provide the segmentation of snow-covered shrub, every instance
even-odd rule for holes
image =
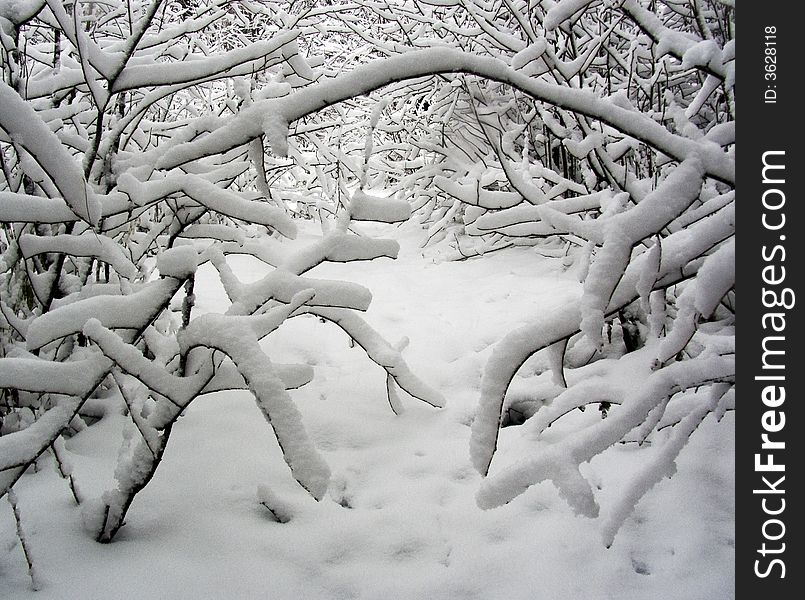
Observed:
[[[494,111],[503,151],[498,153],[509,186],[521,198],[510,207],[482,212],[467,228],[468,235],[500,235],[499,244],[524,237],[542,245],[538,250],[549,255],[552,248],[537,240],[560,240],[585,285],[578,302],[510,333],[498,344],[485,370],[478,412],[472,431],[471,454],[476,468],[487,476],[477,496],[480,507],[503,505],[539,481],[551,481],[577,513],[593,517],[600,513],[593,486],[580,474],[579,467],[617,443],[644,443],[656,431],[674,427],[659,449],[604,516],[603,537],[607,546],[642,495],[663,478],[674,473],[676,456],[704,418],[711,413],[718,419],[734,404],[734,66],[733,9],[726,3],[692,2],[680,10],[657,3],[627,2],[620,4],[568,1],[544,4],[548,10],[539,17],[545,38],[512,58],[512,64],[547,72],[540,80],[553,80],[589,93],[580,104],[563,97],[550,110],[538,105],[531,122],[543,123],[541,139],[519,114],[522,163],[515,163],[517,143],[506,141],[508,111]],[[536,395],[522,428],[522,459],[497,470],[491,464],[509,405],[506,393],[521,365],[543,350],[551,372],[530,381]],[[533,159],[529,159],[529,140],[547,141],[552,131],[572,159],[573,169],[551,167],[551,153],[533,142]],[[569,433],[553,443],[543,442],[539,434],[561,418],[575,422]],[[603,419],[582,418],[574,409],[597,404]],[[621,110],[633,115],[633,123],[617,122]],[[551,187],[562,176],[570,180],[565,188]],[[519,397],[517,407],[530,406]],[[621,330],[614,341],[613,325]]]
[[[99,541],[110,541],[119,529],[136,494],[148,484],[159,465],[174,423],[195,397],[221,389],[249,388],[273,430],[295,479],[318,500],[328,487],[329,469],[310,442],[287,390],[306,384],[313,375],[307,365],[274,365],[258,343],[293,315],[310,314],[335,322],[387,371],[389,403],[400,410],[399,389],[439,407],[443,398],[411,373],[398,350],[386,342],[356,314],[368,307],[372,294],[360,285],[309,278],[304,274],[326,260],[340,262],[397,256],[397,243],[360,237],[349,230],[355,221],[399,222],[411,214],[406,201],[376,198],[352,188],[342,201],[333,228],[312,244],[291,244],[297,229],[286,201],[273,192],[264,168],[263,138],[274,154],[287,156],[290,115],[278,110],[256,111],[259,134],[238,142],[242,127],[236,124],[224,150],[214,144],[232,115],[255,119],[254,96],[275,97],[293,107],[293,77],[312,81],[318,76],[298,52],[299,28],[266,26],[250,38],[238,34],[219,40],[213,29],[232,31],[232,20],[260,21],[261,7],[248,17],[249,6],[215,2],[182,7],[160,1],[94,4],[30,1],[0,3],[3,80],[0,85],[2,276],[0,494],[5,494],[42,453],[51,448],[83,509],[86,526]],[[115,471],[116,486],[96,499],[83,498],[69,472],[69,456],[60,438],[111,411],[122,411],[130,417]],[[195,272],[206,261],[216,266],[232,303],[226,314],[195,315]],[[248,285],[237,280],[226,260],[231,253],[249,253],[272,268],[266,278]],[[208,150],[182,151],[191,142],[213,143]]]

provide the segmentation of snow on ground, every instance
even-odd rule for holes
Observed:
[[[436,263],[416,246],[423,232],[410,225],[365,227],[398,238],[403,246],[399,259],[316,267],[311,276],[355,281],[372,289],[374,300],[365,318],[393,344],[406,335],[411,342],[403,354],[414,372],[445,395],[449,405],[441,411],[404,396],[406,412],[395,417],[385,398],[385,374],[335,326],[308,315],[290,320],[263,345],[275,362],[303,362],[315,367],[315,381],[293,393],[307,429],[334,472],[327,498],[318,504],[294,482],[267,424],[248,392],[219,392],[195,401],[175,427],[162,465],[150,485],[135,499],[125,526],[111,545],[96,544],[82,530],[80,514],[49,459],[41,459],[39,471],[15,485],[31,551],[43,581],[42,590],[32,592],[9,503],[0,503],[0,598],[102,600],[124,598],[157,599],[477,599],[536,600],[724,599],[734,597],[733,414],[717,424],[708,419],[679,458],[679,473],[647,494],[608,550],[601,544],[601,521],[576,517],[549,484],[538,485],[502,508],[482,512],[473,499],[480,480],[469,461],[468,440],[482,369],[495,342],[531,315],[560,305],[577,292],[579,284],[552,262],[525,248],[515,248],[467,262]],[[116,441],[123,418],[112,415],[66,442],[84,495],[99,495],[111,482]],[[584,473],[598,484],[603,519],[608,499],[638,464],[644,450],[625,445],[596,458]],[[197,311],[224,311],[228,300],[208,264],[196,282]],[[257,487],[262,485],[289,507],[291,521],[278,524],[259,502]],[[236,273],[247,282],[259,278],[267,269],[248,257],[232,258]],[[519,432],[513,427],[504,429],[501,446]]]

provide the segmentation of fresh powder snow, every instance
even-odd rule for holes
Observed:
[[[443,394],[447,404],[441,410],[397,395],[406,408],[397,416],[388,408],[387,375],[335,325],[304,314],[284,322],[263,347],[315,371],[313,382],[292,392],[308,437],[330,469],[330,485],[319,503],[296,484],[260,410],[247,390],[222,390],[200,398],[179,418],[157,475],[136,499],[115,542],[101,545],[87,536],[67,487],[47,454],[40,459],[38,471],[14,485],[27,540],[37,564],[40,591],[32,592],[10,505],[0,510],[0,596],[14,598],[99,600],[118,597],[331,599],[336,598],[629,599],[664,598],[671,588],[678,597],[725,597],[733,583],[732,411],[718,425],[710,414],[682,449],[683,434],[669,427],[650,448],[619,445],[579,466],[586,480],[596,483],[592,492],[575,491],[561,460],[550,474],[564,481],[559,491],[547,482],[530,488],[511,503],[487,510],[479,509],[475,495],[483,480],[472,465],[467,449],[484,367],[504,333],[525,325],[531,316],[547,312],[582,293],[578,279],[524,247],[504,250],[473,262],[434,262],[418,248],[423,232],[411,224],[400,227],[379,224],[371,227],[400,243],[399,259],[317,266],[314,276],[364,283],[375,292],[365,321],[392,339],[410,338],[403,351],[419,376]],[[118,435],[128,418],[114,412],[66,442],[63,452],[82,493],[90,498],[111,487]],[[200,266],[195,277],[199,312],[227,312],[230,302],[211,263]],[[517,427],[501,429],[492,475],[517,466],[519,448],[540,420],[523,432]],[[605,379],[594,378],[575,393],[625,386],[638,401],[648,391],[632,381],[638,356]],[[229,256],[235,274],[244,282],[259,280],[269,271],[249,256]],[[577,517],[562,496],[591,494],[602,508],[599,518]],[[611,428],[618,423],[589,410],[573,418]],[[540,419],[580,403],[559,396]],[[187,268],[192,257],[184,249],[171,268]],[[573,426],[562,420],[547,430],[552,437]],[[300,242],[315,242],[312,226],[300,230]],[[533,369],[527,366],[515,381],[525,383]],[[692,412],[680,426],[701,417],[702,410]],[[641,496],[635,507],[622,505]],[[623,499],[619,490],[635,489]]]

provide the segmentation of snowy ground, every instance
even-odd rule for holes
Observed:
[[[315,366],[315,381],[292,394],[303,414],[305,425],[334,472],[327,499],[318,504],[293,481],[270,430],[247,392],[219,393],[197,400],[179,421],[155,479],[135,500],[125,526],[111,545],[99,545],[87,536],[67,488],[47,460],[15,486],[31,549],[44,584],[39,592],[31,592],[24,558],[16,537],[10,504],[0,503],[0,598],[102,600],[124,598],[161,599],[542,599],[561,600],[696,599],[719,600],[734,597],[733,414],[717,425],[708,419],[679,458],[679,473],[647,494],[608,550],[601,544],[600,521],[576,517],[549,484],[538,485],[502,508],[482,512],[473,499],[480,480],[468,458],[469,431],[484,363],[497,339],[530,316],[563,303],[579,285],[557,265],[524,248],[502,251],[480,260],[435,264],[416,247],[423,233],[409,225],[402,229],[385,228],[403,243],[400,259],[317,267],[312,275],[358,282],[371,289],[375,298],[365,318],[392,343],[407,335],[411,342],[404,355],[414,372],[445,395],[449,404],[442,411],[405,397],[406,413],[395,417],[385,399],[385,374],[336,327],[309,316],[289,320],[265,345],[276,362],[302,362]],[[124,417],[109,417],[68,441],[79,484],[87,495],[99,494],[111,484],[116,437]],[[594,460],[585,473],[597,483],[604,516],[609,495],[637,464],[642,450],[624,445]],[[224,311],[227,299],[211,268],[204,267],[197,287],[198,311]],[[258,501],[257,486],[266,485],[291,508],[290,522],[276,523]],[[250,259],[234,259],[236,271],[244,280],[254,280],[266,271]],[[507,438],[518,435],[517,427],[505,428],[500,447],[505,451]]]

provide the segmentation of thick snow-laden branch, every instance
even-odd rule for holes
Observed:
[[[242,286],[239,294],[230,309],[231,314],[248,315],[271,300],[277,300],[284,303],[290,302],[295,294],[309,289],[315,292],[314,298],[309,303],[313,306],[348,308],[355,310],[366,310],[371,302],[371,292],[361,285],[347,282],[326,280],[301,277],[283,269],[276,269],[257,282]]]
[[[138,275],[138,270],[127,255],[122,246],[109,237],[94,233],[86,233],[82,235],[70,235],[40,236],[29,234],[22,235],[19,239],[19,244],[22,255],[26,258],[45,253],[60,253],[72,256],[94,257],[101,261],[109,264],[121,275],[129,279],[133,279]]]
[[[54,440],[69,423],[76,413],[81,403],[79,398],[64,400],[57,406],[50,409],[35,422],[23,430],[6,434],[0,438],[0,497],[6,494],[21,475],[36,458],[52,444]]]
[[[729,86],[733,85],[734,64],[730,62],[734,56],[734,42],[730,44],[732,48],[719,49],[713,42],[702,41],[706,44],[711,44],[712,50],[705,55],[693,57],[699,42],[682,32],[671,29],[665,26],[659,17],[639,4],[636,0],[626,0],[622,6],[622,10],[632,18],[638,26],[650,36],[658,45],[658,51],[660,55],[667,53],[671,54],[684,62],[686,58],[690,66],[695,66],[710,74],[717,76],[720,80],[726,80]]]
[[[611,196],[611,192],[607,191],[569,198],[553,200],[549,205],[521,205],[499,211],[484,213],[467,226],[466,230],[469,235],[481,235],[497,231],[513,237],[524,236],[545,236],[571,233],[570,227],[558,227],[560,223],[568,224],[560,220],[560,215],[568,215],[600,210],[602,198]],[[550,221],[543,220],[546,215],[550,217]]]
[[[99,377],[109,366],[107,362],[97,357],[67,362],[58,362],[34,358],[16,357],[7,357],[0,361],[0,388],[39,393],[64,394],[70,396],[83,396],[91,392]],[[8,436],[1,436],[0,440],[6,440]]]
[[[487,473],[497,446],[501,416],[506,391],[518,370],[528,358],[538,351],[575,334],[580,330],[582,316],[577,302],[570,302],[566,308],[548,315],[544,315],[506,335],[496,346],[485,368],[477,413],[473,423],[470,444],[470,456],[477,470],[483,474]],[[691,262],[734,233],[734,205],[729,205],[717,213],[686,229],[670,235],[663,241],[663,254],[655,288],[662,288],[691,277],[696,271]],[[629,304],[641,296],[637,288],[644,269],[644,264],[651,256],[644,254],[631,261],[613,292],[604,312],[610,314]]]
[[[319,240],[303,248],[298,249],[282,258],[275,265],[282,269],[297,274],[302,274],[324,262],[347,262],[369,260],[383,257],[396,258],[399,252],[399,243],[394,240],[362,237],[338,230],[334,230],[326,234]]]
[[[24,357],[7,357],[0,360],[0,387],[34,392],[49,393],[56,401],[56,405],[48,410],[26,429],[0,436],[0,496],[2,496],[19,478],[36,458],[49,447],[74,418],[87,399],[109,373],[114,365],[113,361],[100,354],[67,362],[60,362]],[[141,335],[147,325],[153,321],[165,305],[151,306],[150,312],[139,312],[140,318],[131,329],[130,341],[134,341]],[[64,330],[73,330],[76,320],[84,319],[78,327],[83,328],[84,324],[95,315],[82,309],[69,314],[68,325],[60,328]],[[45,326],[35,325],[41,328],[44,340],[53,337],[46,331],[60,320],[51,318]],[[167,282],[175,288],[167,296],[168,300],[183,282],[166,279],[156,283]],[[29,327],[53,314],[56,310],[36,318]],[[141,306],[134,309],[130,303],[120,309],[142,311]],[[4,457],[14,460],[9,463]]]
[[[248,389],[241,373],[229,365],[217,365],[213,370],[205,369],[188,376],[176,376],[155,362],[145,358],[137,347],[126,342],[96,319],[90,319],[83,328],[83,333],[96,344],[104,354],[123,370],[138,379],[154,392],[169,399],[177,407],[184,408],[198,395],[225,389]],[[299,296],[290,306],[260,315],[244,317],[226,317],[231,325],[249,327],[258,340],[277,328],[287,317],[291,309],[295,310],[304,301],[308,301],[313,295],[312,291]],[[287,389],[295,389],[312,381],[312,369],[307,365],[274,365],[277,375]]]
[[[62,198],[48,198],[15,192],[0,191],[0,222],[9,223],[18,222],[41,223],[60,223],[77,221],[81,218],[72,210]]]
[[[522,425],[522,436],[529,440],[535,440],[549,427],[560,418],[575,409],[596,403],[607,402],[619,404],[622,388],[613,382],[613,378],[609,378],[597,373],[589,373],[585,371],[583,380],[574,382],[568,389],[555,397],[550,404],[542,407]],[[617,370],[610,359],[603,363]],[[630,377],[630,385],[632,381]]]
[[[410,205],[406,201],[392,198],[383,198],[370,195],[358,189],[353,195],[349,203],[350,216],[352,220],[361,221],[369,221],[391,223],[403,222],[409,219],[411,215]]]
[[[127,90],[178,84],[207,79],[216,75],[224,75],[233,68],[245,63],[254,63],[258,61],[267,61],[273,58],[276,64],[283,60],[281,51],[284,46],[293,42],[300,33],[292,31],[276,35],[270,40],[258,41],[243,47],[215,56],[170,63],[153,64],[133,64],[125,68],[116,79],[111,89],[111,93],[119,93]]]
[[[679,161],[694,155],[700,157],[705,175],[730,184],[734,183],[734,162],[718,145],[707,140],[693,140],[672,133],[649,117],[636,110],[624,108],[587,90],[576,89],[531,78],[496,59],[475,55],[448,48],[428,48],[374,61],[331,79],[323,80],[280,98],[259,101],[241,111],[225,125],[200,139],[173,147],[157,162],[158,168],[169,169],[208,155],[219,154],[249,142],[266,133],[263,123],[268,118],[289,123],[344,100],[370,92],[394,82],[443,73],[465,72],[510,85],[533,98],[590,118],[598,119],[618,131],[634,138]]]
[[[734,379],[735,371],[734,356],[712,356],[708,355],[680,363],[675,363],[659,371],[651,372],[649,363],[642,365],[643,381],[628,392],[617,409],[612,410],[608,417],[585,429],[544,448],[537,457],[523,460],[484,480],[477,495],[477,503],[483,508],[490,508],[507,503],[533,485],[546,480],[552,481],[577,512],[592,517],[598,515],[598,506],[593,497],[589,483],[579,488],[577,480],[571,479],[572,486],[568,486],[568,471],[577,473],[578,465],[591,459],[619,441],[634,428],[640,425],[658,402],[678,391],[716,381],[728,381]],[[631,372],[636,375],[636,368]]]
[[[199,176],[187,174],[170,174],[161,179],[141,182],[127,173],[119,178],[118,185],[119,189],[129,195],[133,202],[139,206],[147,206],[162,200],[174,194],[181,192],[202,206],[230,217],[268,226],[275,229],[287,238],[296,238],[296,226],[284,211],[265,202],[248,200],[236,192],[224,189]]]
[[[180,336],[180,342],[184,349],[199,345],[218,349],[227,354],[235,364],[255,396],[258,405],[274,431],[286,462],[297,481],[318,500],[322,498],[328,486],[330,470],[310,441],[301,421],[301,415],[294,405],[281,380],[275,372],[271,362],[258,343],[251,320],[208,314],[194,320]],[[276,309],[265,316],[281,323],[308,295],[281,309]]]
[[[474,185],[455,182],[441,176],[434,177],[433,183],[439,190],[468,205],[477,206],[487,209],[508,209],[514,207],[523,202],[523,196],[516,192],[498,191],[492,191],[482,188],[479,181]]]
[[[548,10],[543,21],[543,25],[547,31],[554,30],[575,14],[581,12],[591,4],[598,0],[560,0]]]
[[[0,19],[6,20],[8,23],[19,26],[27,22],[40,12],[46,3],[46,0],[17,0],[15,1],[5,1],[0,4]]]
[[[136,347],[125,343],[97,320],[91,320],[84,326],[84,333],[98,344],[102,351],[122,369],[144,383],[156,396],[155,406],[144,420],[132,417],[141,435],[140,439],[129,443],[121,454],[115,474],[117,486],[97,500],[86,505],[84,511],[85,524],[99,541],[109,542],[120,528],[135,496],[149,483],[160,463],[174,422],[193,399],[208,391],[246,387],[254,393],[258,405],[273,428],[291,471],[303,487],[319,500],[326,489],[329,470],[308,440],[297,411],[285,389],[305,384],[310,375],[308,369],[285,366],[276,371],[258,344],[258,338],[270,333],[312,296],[311,290],[295,295],[289,304],[276,307],[261,315],[239,316],[208,314],[193,320],[179,334],[179,351],[183,357],[196,348],[205,357],[196,357],[197,368],[187,377],[171,374],[159,365],[146,359]],[[231,357],[241,377],[225,370],[215,384],[217,371],[221,368],[224,355]]]
[[[56,20],[56,24],[73,46],[79,50],[81,62],[91,66],[93,70],[104,77],[110,77],[118,56],[110,55],[106,53],[89,37],[81,24],[81,19],[83,12],[78,3],[73,7],[73,16],[68,15],[63,3],[57,0],[46,0],[49,9]],[[88,75],[85,69],[84,76]],[[48,16],[42,15],[46,20]],[[86,82],[91,84],[96,82]]]
[[[64,145],[50,129],[29,103],[25,101],[11,88],[4,81],[0,80],[0,128],[10,135],[17,145],[30,155],[42,169],[72,211],[92,226],[96,225],[100,217],[100,205],[91,187],[87,185],[79,165]]]
[[[729,240],[714,253],[706,257],[698,273],[697,278],[688,285],[677,300],[677,316],[670,332],[662,341],[657,352],[657,366],[663,365],[682,351],[696,332],[700,317],[709,318],[727,293],[735,284],[735,238]]]
[[[183,280],[167,277],[147,284],[133,294],[118,296],[100,296],[87,298],[59,307],[40,316],[29,325],[26,342],[29,350],[36,350],[57,339],[80,332],[89,319],[96,318],[107,327],[112,328],[136,330],[149,322],[170,300],[182,285]]]
[[[664,442],[657,455],[648,461],[628,483],[626,489],[607,516],[602,529],[602,537],[606,548],[611,546],[618,531],[634,509],[636,504],[650,489],[664,478],[672,476],[677,470],[676,459],[700,424],[711,412],[715,413],[724,399],[725,389],[720,386],[713,386],[709,399],[692,409],[674,428],[669,438]]]
[[[161,47],[183,37],[184,35],[198,33],[226,15],[226,11],[221,6],[227,4],[226,0],[216,0],[206,7],[206,12],[197,16],[188,16],[179,22],[166,24],[160,31],[148,32],[148,24],[147,15],[143,15],[135,30],[139,30],[141,25],[144,33],[138,40],[137,48],[141,51]],[[132,40],[127,40],[110,44],[110,49],[116,50],[120,48],[125,54],[129,54],[125,49],[132,48]],[[160,4],[162,0],[153,0],[153,4]]]
[[[595,222],[603,233],[603,245],[592,264],[584,285],[584,294],[581,301],[582,319],[581,328],[587,337],[596,344],[602,344],[602,330],[604,323],[604,313],[619,279],[629,263],[634,244],[660,230],[691,206],[698,197],[702,182],[702,170],[698,159],[694,157],[683,162],[653,191],[637,205],[630,209],[612,216],[599,218]]]
[[[147,359],[143,355],[135,346],[126,343],[116,334],[105,326],[96,317],[87,321],[82,329],[83,334],[97,345],[103,354],[110,359],[123,370],[138,379],[154,392],[169,399],[178,406],[185,407],[193,398],[196,391],[205,385],[209,377],[204,378],[204,374],[196,374],[189,378],[181,377],[171,374],[155,363]]]

